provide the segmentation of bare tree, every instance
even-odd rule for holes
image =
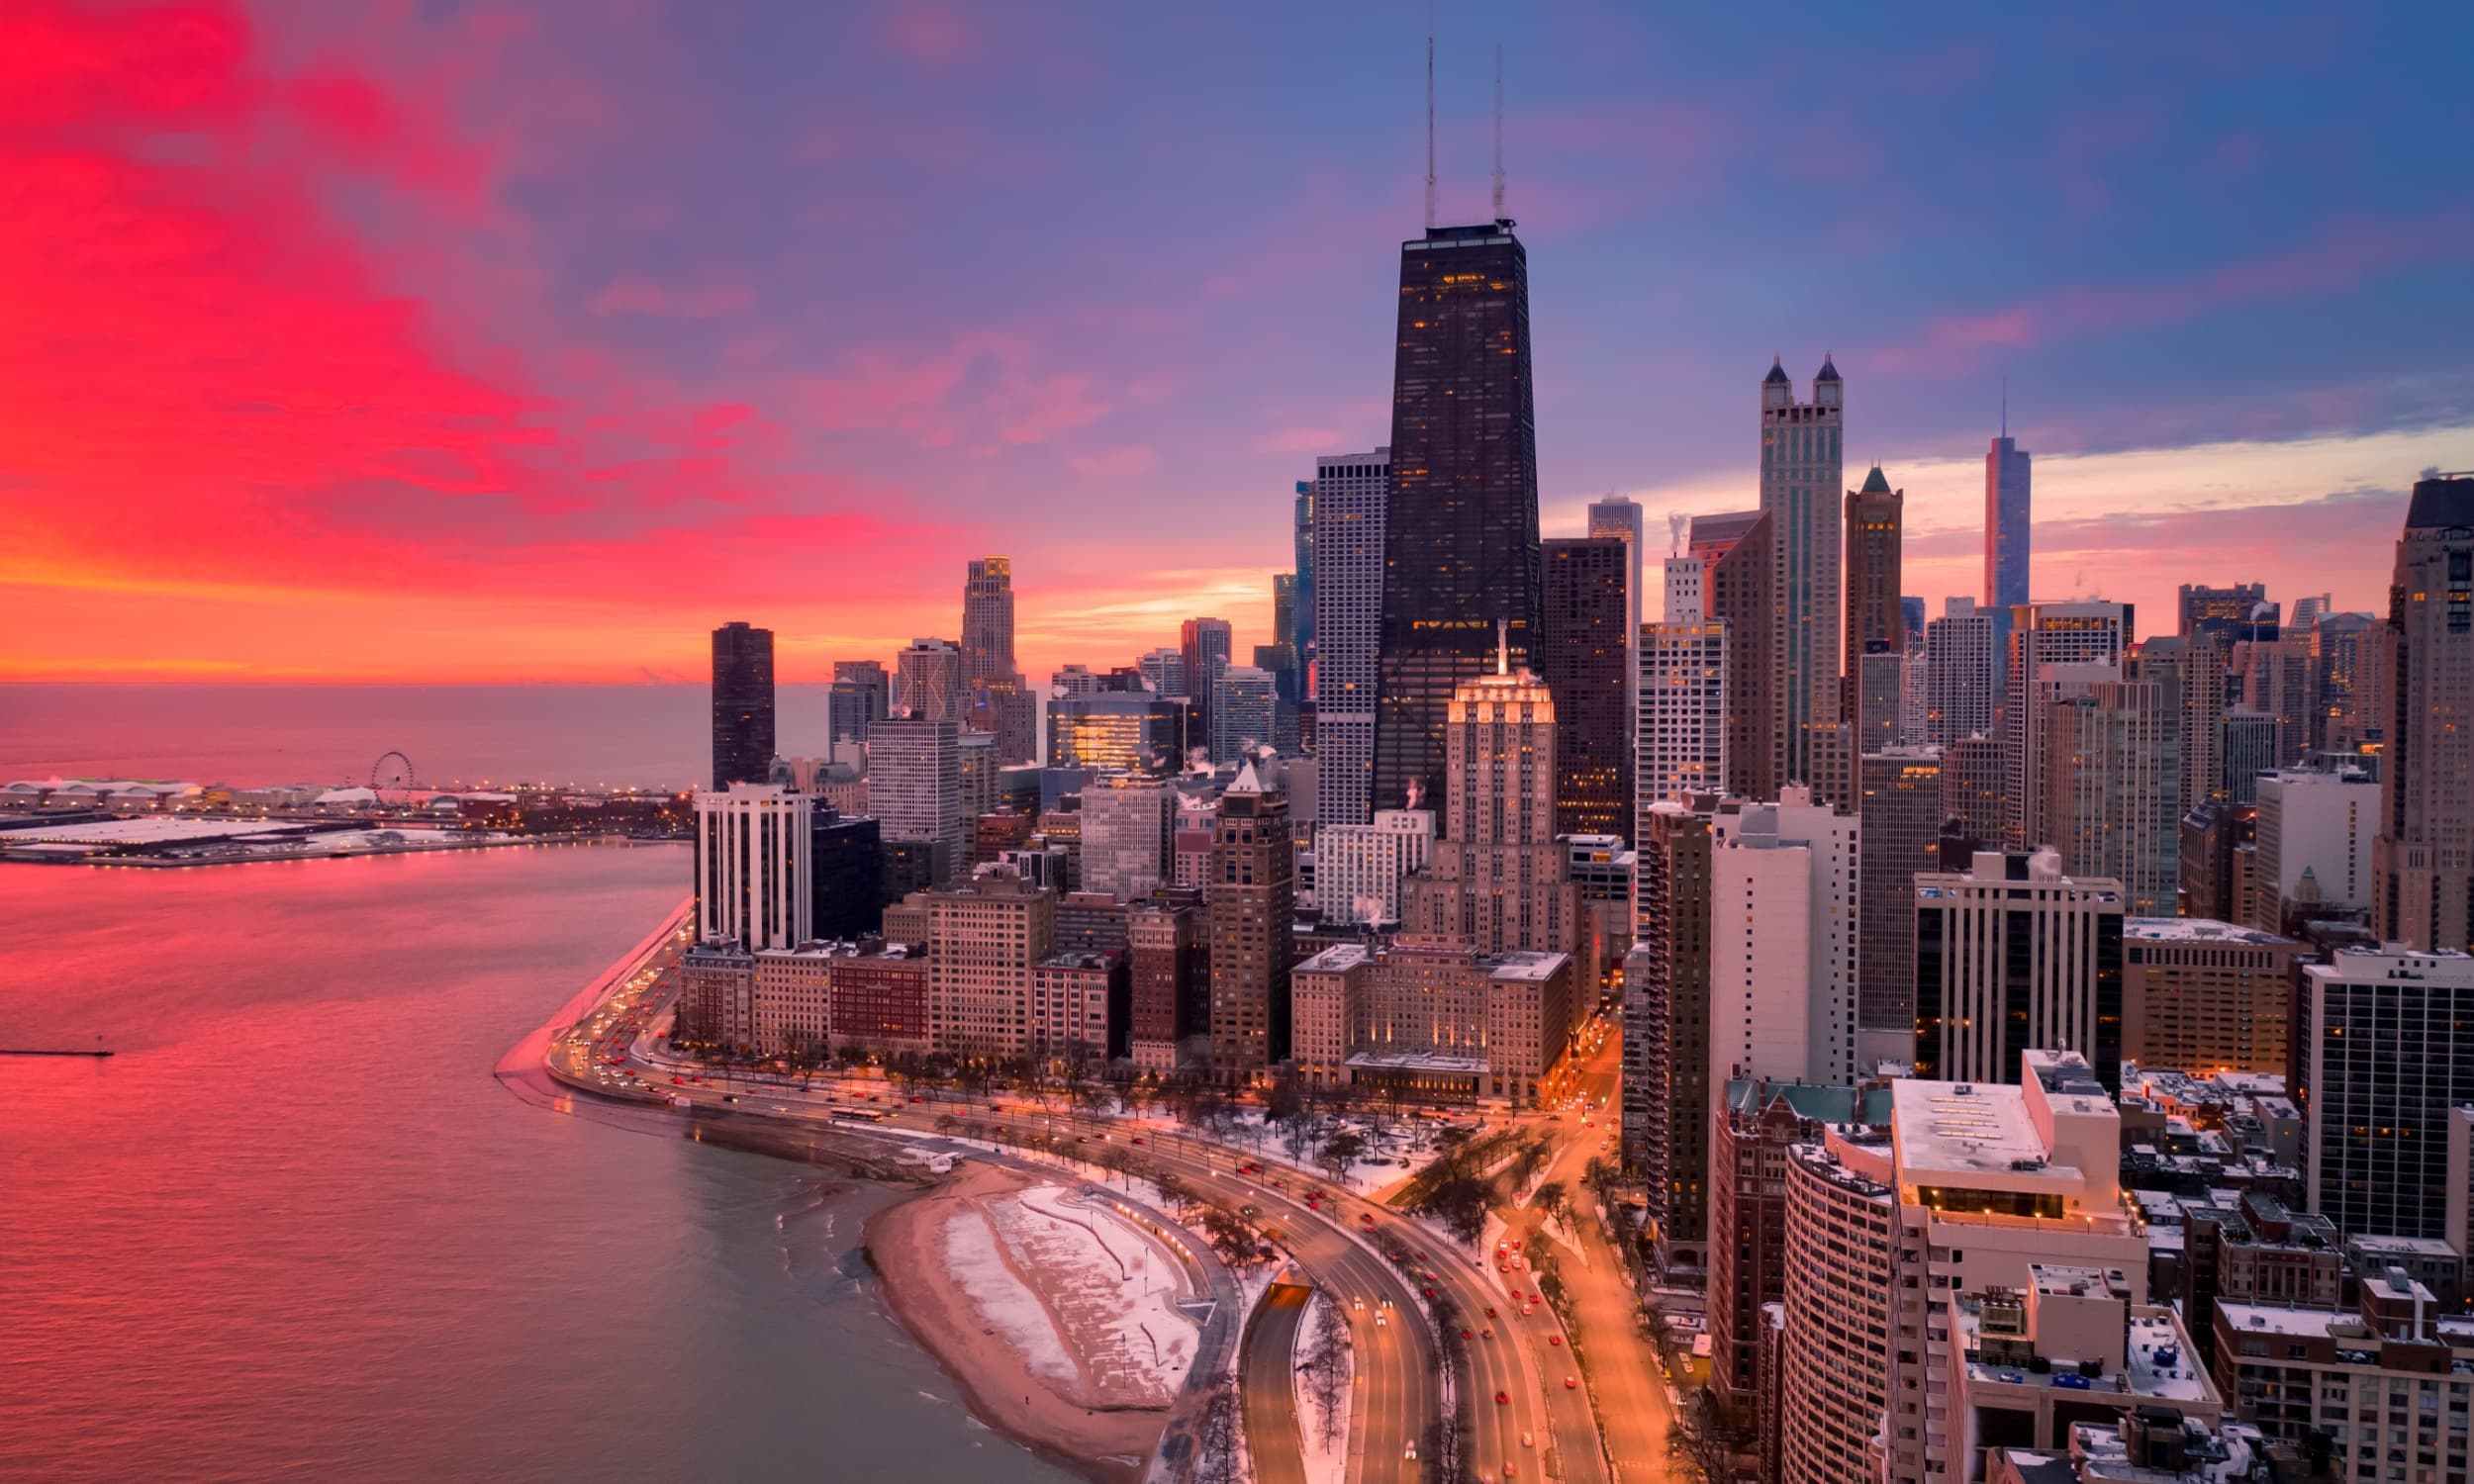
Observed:
[[[1201,1427],[1193,1475],[1195,1484],[1239,1484],[1245,1475],[1242,1447],[1241,1406],[1238,1377],[1232,1371],[1215,1384]]]
[[[1669,1436],[1669,1448],[1685,1479],[1700,1484],[1729,1484],[1739,1473],[1738,1456],[1755,1441],[1753,1429],[1729,1424],[1704,1390],[1696,1390],[1676,1415],[1676,1425]]]
[[[1315,1411],[1318,1436],[1326,1449],[1336,1442],[1346,1420],[1345,1404],[1350,1393],[1345,1379],[1352,1344],[1346,1316],[1335,1296],[1326,1293],[1318,1310],[1315,1328],[1301,1369],[1308,1383],[1308,1397]]]

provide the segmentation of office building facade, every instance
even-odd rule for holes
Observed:
[[[2046,822],[2037,839],[2059,851],[2066,870],[2083,877],[2111,878],[2123,885],[2130,914],[2166,917],[2175,912],[2179,881],[2178,826],[2185,810],[2179,793],[2181,705],[2177,686],[2170,681],[2100,681],[2076,696],[2052,702],[2048,717]]]
[[[1993,1083],[2015,1076],[2021,1053],[2031,1047],[2064,1048],[2086,1058],[2106,1088],[2119,1088],[2122,1054],[2124,894],[2118,881],[2065,877],[2056,854],[1979,851],[1967,872],[1919,875],[1916,879],[1917,958],[1915,1073],[1921,1078]]]
[[[1925,642],[1926,697],[1926,743],[1946,746],[1973,735],[1992,735],[2001,683],[1999,631],[1995,615],[1979,609],[1972,598],[1948,599],[1944,616],[1927,624]]]
[[[1526,254],[1507,221],[1437,229],[1402,245],[1393,399],[1390,495],[1384,532],[1386,571],[1400,576],[1383,587],[1379,664],[1374,808],[1415,807],[1439,787],[1445,763],[1445,719],[1458,687],[1489,669],[1501,622],[1515,658],[1532,665],[1541,617],[1537,471]]]
[[[1725,792],[1745,798],[1774,798],[1780,782],[1775,638],[1776,548],[1782,524],[1765,510],[1693,518],[1688,552],[1705,563],[1701,579],[1704,620],[1723,624],[1728,638],[1725,689],[1727,715],[1724,741]]]
[[[966,702],[961,650],[951,642],[935,638],[917,638],[897,656],[895,706],[914,720],[963,722]]]
[[[1865,755],[1859,762],[1860,778],[1856,812],[1859,828],[1857,886],[1857,1073],[1868,1074],[1875,1060],[1905,1061],[1913,1034],[1915,971],[1915,876],[1939,871],[1939,841],[1945,817],[1943,765],[1941,749],[1899,747]]]
[[[1249,760],[1220,800],[1208,860],[1207,905],[1210,998],[1209,1034],[1211,1069],[1224,1081],[1237,1085],[1252,1081],[1287,1056],[1289,975],[1294,918],[1294,854],[1285,795],[1265,788]]]
[[[774,647],[772,631],[733,621],[712,631],[713,788],[717,793],[734,784],[767,782],[776,751]]]
[[[2310,1209],[2329,1217],[2342,1233],[2415,1238],[2447,1237],[2451,1178],[2447,1156],[2450,1110],[2474,1102],[2474,960],[2458,949],[2427,951],[2391,943],[2378,948],[2341,948],[2329,963],[2304,966],[2298,1095],[2306,1116],[2305,1151]]]
[[[1510,670],[1507,656],[1499,653],[1497,673],[1472,678],[1458,687],[1446,713],[1443,837],[1435,846],[1433,870],[1403,886],[1403,920],[1410,932],[1492,956],[1518,950],[1569,954],[1576,943],[1578,896],[1569,877],[1569,856],[1554,831],[1558,734],[1555,698],[1534,672]]]
[[[1892,489],[1879,466],[1874,465],[1860,488],[1846,492],[1844,504],[1845,576],[1842,674],[1852,687],[1859,681],[1859,661],[1867,654],[1901,654],[1908,644],[1901,589],[1904,492]],[[1843,714],[1855,715],[1855,705],[1843,705]]]
[[[1847,1084],[1856,1079],[1860,821],[1814,800],[1810,789],[1789,784],[1777,803],[1745,802],[1740,811],[1715,817],[1711,875],[1709,1088],[1738,1077]]]
[[[2127,919],[2124,928],[2124,1057],[2145,1067],[2261,1072],[2283,1076],[2291,1066],[2294,968],[2307,954],[2304,945],[2267,932],[2205,918],[2141,916]]]
[[[1319,824],[1363,824],[1372,818],[1376,704],[1382,613],[1385,515],[1389,489],[1390,449],[1380,446],[1366,453],[1319,456],[1312,494],[1315,561],[1313,696],[1318,767],[1315,810]]]
[[[2013,850],[2031,849],[2048,822],[2046,788],[2050,743],[2049,703],[2080,693],[2094,682],[2122,679],[2125,656],[2134,636],[2131,605],[2095,601],[2023,604],[2013,612],[2004,693],[2007,765],[2005,842]]]
[[[694,802],[697,830],[695,880],[699,942],[735,944],[750,951],[796,947],[812,937],[811,825],[812,800],[809,795],[769,785],[740,783],[723,790],[696,793]]]
[[[896,716],[873,725],[869,743],[869,802],[886,841],[932,843],[948,853],[957,864],[963,855],[963,784],[959,725],[954,721]]]
[[[2474,945],[2474,473],[2418,480],[2396,551],[2386,631],[2395,676],[2381,760],[2382,827],[2375,851],[2373,929],[2381,938],[2425,949],[2464,949]]]
[[[1981,602],[1992,622],[1995,655],[2006,654],[2012,617],[2017,606],[2032,602],[2032,455],[2007,434],[2005,415],[2003,431],[1990,442],[1985,463],[1985,546]],[[1997,669],[1995,685],[2002,683]]]
[[[1625,708],[1633,689],[1627,677],[1635,628],[1627,628],[1633,547],[1620,537],[1546,540],[1542,544],[1542,627],[1536,650],[1538,672],[1554,697],[1556,717],[1555,832],[1561,834],[1629,834],[1633,766],[1628,747],[1632,727]]]

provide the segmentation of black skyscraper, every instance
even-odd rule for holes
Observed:
[[[735,782],[763,783],[768,780],[775,751],[775,705],[773,632],[733,621],[713,631],[713,787],[719,791]]]
[[[1459,683],[1494,668],[1497,620],[1507,621],[1513,664],[1530,663],[1541,615],[1537,482],[1525,252],[1505,220],[1480,226],[1434,229],[1403,246],[1378,684],[1374,808],[1403,807],[1413,785],[1428,800],[1440,796],[1446,707]]]

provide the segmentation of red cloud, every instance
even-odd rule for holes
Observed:
[[[13,539],[0,552],[0,630],[22,640],[0,658],[4,674],[335,672],[451,676],[597,672],[669,652],[663,642],[616,653],[612,633],[698,634],[719,601],[796,603],[817,616],[819,563],[855,573],[850,551],[871,551],[864,578],[827,585],[837,602],[917,573],[948,534],[841,513],[898,501],[785,467],[782,431],[758,405],[693,396],[623,357],[564,338],[538,299],[540,264],[500,260],[477,301],[461,261],[425,245],[472,237],[521,248],[527,234],[495,201],[500,154],[449,128],[462,87],[491,91],[491,46],[523,38],[523,26],[345,40],[391,61],[354,64],[333,47],[290,46],[313,59],[287,69],[236,2],[126,7],[23,2],[0,16],[0,176],[11,183],[0,225],[0,301],[10,308],[0,347],[0,506]],[[700,314],[731,308],[730,289],[619,292],[612,307]],[[1061,405],[1036,385],[1023,418]]]

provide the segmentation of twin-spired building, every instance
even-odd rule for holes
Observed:
[[[1816,782],[1815,731],[1835,727],[1841,717],[1843,384],[1827,356],[1812,384],[1812,401],[1797,402],[1789,375],[1774,361],[1761,386],[1760,510],[1773,519],[1774,603],[1770,627],[1776,775],[1782,783]]]

